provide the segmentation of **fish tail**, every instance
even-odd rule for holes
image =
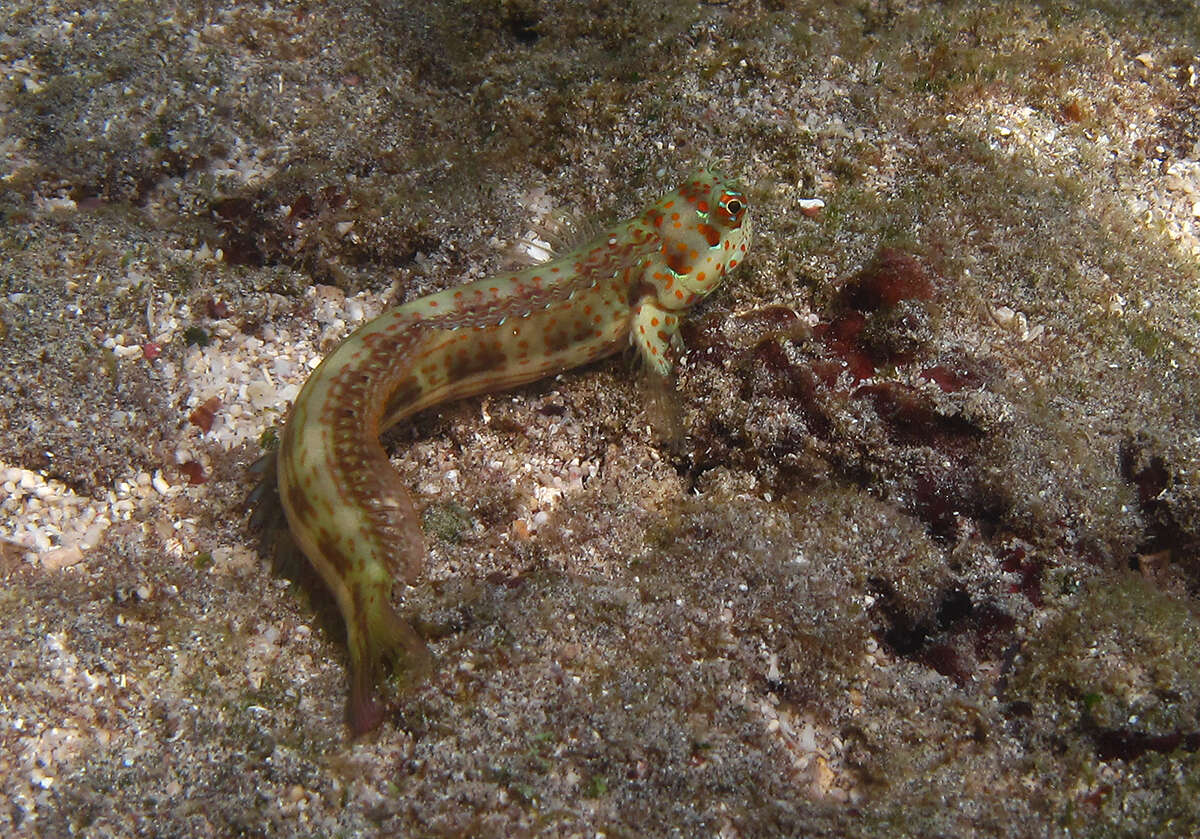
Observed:
[[[432,668],[432,656],[425,643],[408,622],[399,617],[391,605],[387,591],[360,588],[357,593],[355,619],[347,622],[347,640],[351,661],[351,687],[347,715],[353,735],[359,736],[378,726],[384,717],[385,709],[377,697],[377,688],[387,669],[400,680],[402,690],[411,687],[426,677]]]

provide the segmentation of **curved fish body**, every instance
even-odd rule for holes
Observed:
[[[291,408],[276,456],[278,489],[292,536],[333,593],[346,624],[352,672],[349,720],[356,734],[376,726],[382,713],[373,693],[385,662],[403,676],[425,668],[430,657],[421,638],[394,612],[390,598],[396,577],[413,583],[423,569],[425,550],[418,517],[409,495],[378,440],[383,430],[423,409],[448,400],[517,386],[615,353],[632,343],[648,366],[658,374],[667,375],[680,348],[678,333],[680,313],[714,290],[743,259],[751,238],[746,199],[738,185],[709,170],[698,170],[675,191],[580,248],[552,262],[443,291],[391,309],[358,329],[331,353],[311,375]]]

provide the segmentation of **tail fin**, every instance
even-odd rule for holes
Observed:
[[[358,609],[355,620],[347,622],[348,642],[351,659],[351,688],[347,714],[353,736],[359,736],[378,726],[384,717],[384,709],[376,697],[376,689],[384,674],[385,665],[393,674],[402,678],[402,689],[409,688],[425,678],[432,667],[432,656],[424,642],[410,625],[396,614],[386,597],[360,589],[356,598]]]

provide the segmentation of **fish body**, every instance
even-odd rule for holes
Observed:
[[[649,368],[661,375],[669,374],[680,347],[678,333],[680,313],[711,292],[742,261],[751,240],[746,198],[736,183],[704,168],[691,174],[678,189],[573,252],[547,263],[439,292],[388,310],[353,333],[316,368],[296,398],[282,434],[276,460],[279,495],[293,538],[332,592],[346,624],[351,664],[350,724],[356,734],[371,729],[382,717],[373,693],[385,662],[404,675],[426,668],[430,654],[416,632],[394,612],[390,600],[396,577],[414,583],[424,566],[425,546],[413,502],[378,440],[382,431],[423,409],[453,399],[518,386],[617,352],[632,343]]]

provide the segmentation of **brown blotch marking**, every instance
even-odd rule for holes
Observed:
[[[329,532],[322,531],[317,535],[316,545],[320,555],[335,569],[341,574],[345,574],[353,570],[353,562],[339,546],[337,541]]]
[[[654,298],[657,291],[653,284],[643,280],[638,280],[629,290],[628,300],[630,304],[638,303],[645,298]],[[623,307],[625,304],[625,300],[618,300],[617,305]]]
[[[720,243],[721,239],[719,231],[711,225],[702,223],[697,226],[697,231],[703,236],[710,247],[715,247]]]
[[[684,275],[690,273],[691,268],[688,257],[684,253],[676,252],[672,252],[667,257],[667,261],[668,267],[677,274]]]
[[[547,333],[545,337],[545,347],[548,353],[557,353],[566,349],[569,345],[570,341],[565,331],[553,331]]]
[[[399,382],[388,398],[383,415],[384,417],[393,416],[399,411],[417,401],[424,390],[415,377],[409,376]]]
[[[309,497],[301,487],[290,481],[285,491],[287,496],[288,505],[296,517],[302,520],[311,520],[316,512]]]
[[[451,380],[460,380],[474,375],[493,371],[505,365],[507,358],[496,343],[486,342],[479,345],[475,352],[448,359],[447,372]]]

